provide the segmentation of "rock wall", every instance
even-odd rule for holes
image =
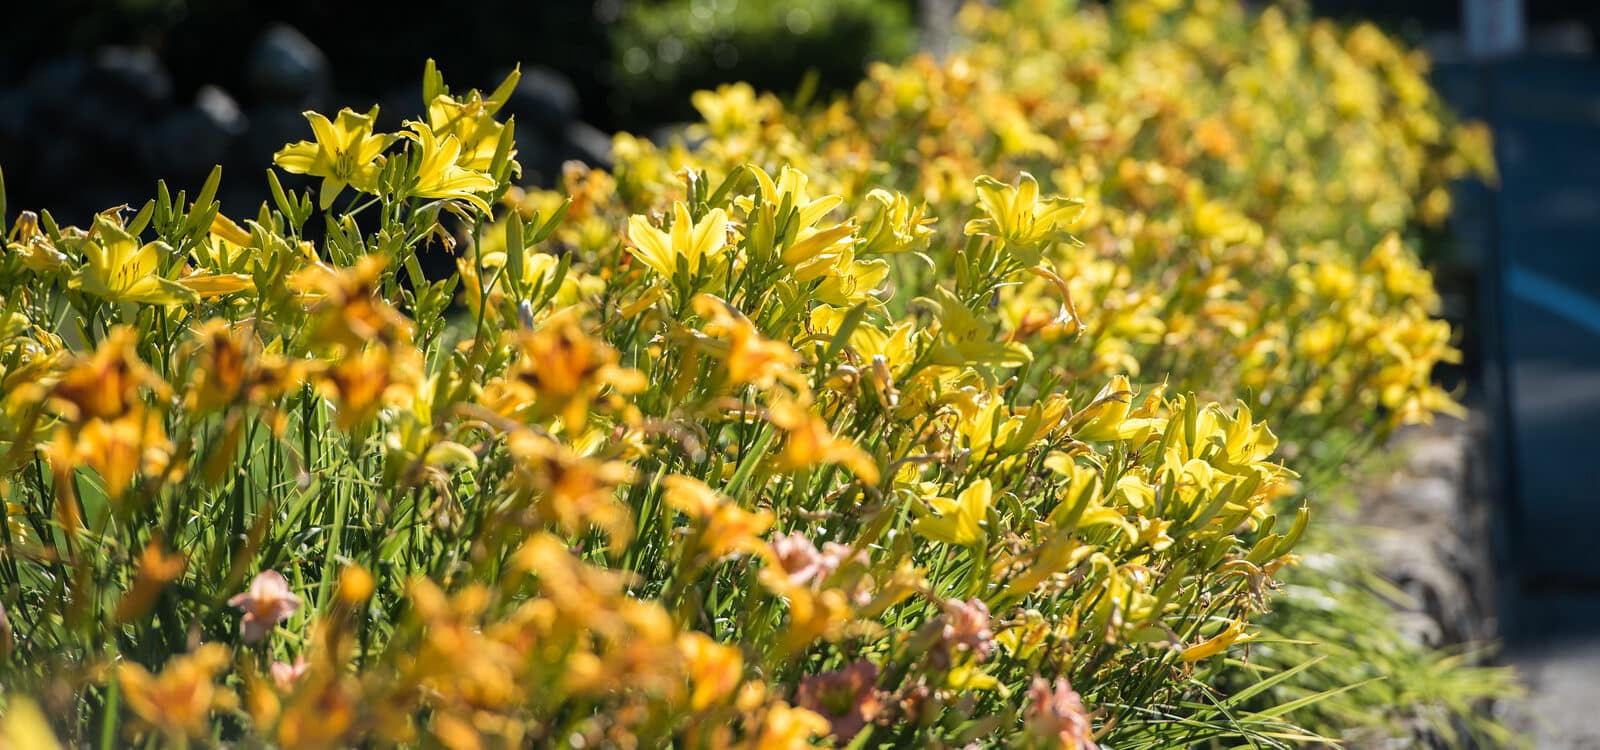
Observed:
[[[311,40],[289,25],[269,25],[246,44],[243,84],[233,92],[214,85],[201,86],[187,101],[177,95],[172,73],[158,54],[143,47],[103,46],[88,54],[65,54],[0,80],[0,158],[13,208],[47,208],[67,223],[85,223],[90,213],[124,203],[139,204],[153,194],[156,180],[165,179],[173,189],[196,189],[215,164],[221,164],[229,174],[221,195],[226,210],[253,214],[254,206],[267,197],[265,183],[259,176],[283,144],[311,137],[303,110],[330,111],[346,105],[361,111],[380,103],[382,128],[399,129],[403,120],[422,114],[420,84],[408,82],[374,99],[338,92],[329,59]],[[568,78],[549,68],[524,68],[522,80],[506,109],[517,117],[519,158],[526,172],[524,182],[548,184],[560,175],[560,165],[570,158],[601,166],[609,162],[610,136],[580,119],[577,89]],[[458,88],[488,87],[497,82],[446,78]]]
[[[1417,641],[1433,647],[1491,641],[1497,637],[1496,600],[1491,531],[1492,504],[1481,420],[1440,419],[1431,425],[1404,428],[1393,437],[1385,451],[1395,459],[1393,466],[1373,477],[1360,496],[1358,523],[1371,529],[1367,544],[1387,578],[1408,595],[1406,600],[1392,602],[1408,633]]]

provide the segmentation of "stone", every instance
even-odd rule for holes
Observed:
[[[1409,477],[1390,488],[1389,496],[1404,507],[1406,515],[1416,523],[1449,530],[1458,517],[1462,491],[1460,482],[1436,477]]]
[[[1410,455],[1406,458],[1406,471],[1414,476],[1430,477],[1459,482],[1464,478],[1469,450],[1465,436],[1450,434],[1430,434],[1409,442]]]
[[[40,125],[51,124],[69,111],[88,79],[90,67],[86,58],[74,56],[55,59],[39,64],[30,71],[25,80],[24,90],[31,107],[33,116],[40,118]]]
[[[103,47],[83,67],[71,60],[47,65],[30,80],[29,90],[37,105],[37,119],[29,123],[35,139],[74,141],[75,147],[94,152],[92,158],[135,162],[143,130],[170,107],[173,84],[164,66],[151,50],[132,47]]]
[[[40,191],[54,191],[60,181],[49,177],[57,175],[71,175],[94,174],[95,166],[89,156],[81,145],[65,138],[35,138],[30,145],[30,173],[47,177],[42,183],[31,187]]]
[[[11,168],[14,174],[19,174],[23,171],[21,161],[25,158],[30,104],[26,92],[21,89],[0,90],[0,169]]]
[[[568,78],[548,68],[535,66],[523,68],[520,80],[502,110],[501,117],[515,116],[519,134],[536,129],[547,133],[560,134],[579,117],[579,101],[576,88]]]
[[[1590,712],[1600,699],[1600,681],[1594,678],[1600,671],[1600,638],[1590,636],[1554,639],[1517,646],[1508,655],[1508,659],[1528,685],[1530,694],[1526,700],[1508,708],[1502,715],[1514,722],[1530,740],[1529,746],[1549,750],[1600,750],[1600,724]]]
[[[246,121],[236,102],[225,92],[215,86],[205,86],[198,91],[193,106],[168,116],[151,130],[145,145],[144,153],[148,169],[153,173],[178,184],[190,184],[203,179],[214,166],[226,160],[235,140],[246,131]]]
[[[612,137],[603,131],[585,122],[575,121],[568,126],[565,133],[565,142],[571,158],[579,160],[590,166],[610,169],[613,163],[612,152]]]
[[[300,108],[281,103],[257,106],[246,110],[245,117],[250,125],[243,136],[236,141],[234,162],[259,170],[270,164],[274,154],[285,145],[313,138],[311,129]]]
[[[235,136],[242,134],[247,127],[247,122],[238,104],[231,95],[219,87],[211,85],[204,85],[195,94],[194,109],[203,115],[221,130]]]
[[[1363,488],[1361,510],[1362,522],[1370,528],[1365,545],[1376,561],[1375,569],[1407,595],[1407,601],[1393,601],[1398,621],[1409,636],[1433,647],[1482,641],[1494,637],[1493,566],[1491,562],[1484,477],[1473,468],[1478,461],[1471,424],[1442,418],[1432,425],[1401,430],[1391,441],[1388,449],[1404,457],[1396,469]]]
[[[560,175],[560,165],[565,156],[566,149],[559,139],[536,130],[520,128],[520,121],[516,133],[517,151],[516,160],[521,165],[522,175],[519,183],[547,187],[554,187]]]
[[[704,146],[709,139],[709,135],[705,133],[703,128],[695,128],[691,123],[683,122],[677,122],[653,127],[646,134],[647,139],[656,146],[664,148],[675,142],[682,143],[688,150],[696,150]]]
[[[331,75],[327,57],[315,44],[293,27],[283,24],[275,24],[267,29],[257,40],[247,60],[245,77],[252,94],[260,100],[280,103],[297,108],[315,107],[327,95],[331,87]]]
[[[107,46],[97,51],[88,82],[98,93],[120,99],[147,114],[154,112],[168,104],[173,96],[173,83],[163,63],[152,50],[141,47]]]

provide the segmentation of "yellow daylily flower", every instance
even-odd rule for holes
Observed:
[[[214,299],[222,296],[254,290],[255,286],[252,277],[243,274],[231,273],[218,273],[202,271],[183,276],[178,282],[204,299]]]
[[[57,740],[44,713],[36,702],[26,697],[16,696],[11,699],[4,715],[0,717],[0,747],[23,748],[34,748],[38,750],[58,750],[62,747]]]
[[[214,216],[208,231],[211,236],[230,243],[235,248],[241,248],[248,247],[252,241],[251,233],[223,214],[219,213]]]
[[[631,243],[627,251],[662,276],[671,279],[676,275],[678,257],[684,258],[690,276],[697,274],[703,262],[724,252],[727,246],[726,228],[727,216],[723,209],[713,209],[698,224],[693,221],[685,204],[680,202],[674,205],[674,219],[670,232],[654,228],[645,216],[635,215],[630,218],[628,232]]]
[[[192,283],[193,279],[203,273],[230,275],[245,275],[246,280],[256,269],[271,266],[280,247],[286,249],[288,244],[278,239],[269,231],[264,231],[266,251],[257,250],[252,232],[256,226],[255,221],[247,221],[243,227],[219,212],[214,218],[203,241],[194,244],[190,251],[197,271],[183,278],[183,283],[205,294]]]
[[[892,325],[881,327],[866,325],[857,326],[850,334],[849,345],[863,362],[872,363],[880,357],[887,372],[897,377],[910,367],[916,354],[919,329],[914,320],[903,320]],[[848,313],[846,308],[822,304],[813,309],[810,320],[813,330],[831,341]]]
[[[1015,250],[1023,250],[1036,259],[1040,246],[1055,237],[1060,229],[1078,218],[1084,207],[1084,200],[1059,196],[1040,197],[1038,182],[1030,173],[1023,171],[1016,186],[1009,185],[986,175],[976,179],[975,188],[986,216],[969,221],[964,228],[965,234],[989,236],[1004,241]]]
[[[881,204],[881,208],[871,219],[862,235],[866,240],[860,251],[861,254],[893,254],[926,248],[934,230],[935,218],[926,215],[927,207],[924,203],[913,208],[906,195],[881,189],[869,191],[867,198]]]
[[[813,747],[812,737],[827,734],[832,726],[826,718],[808,709],[792,706],[779,700],[767,709],[753,732],[754,740],[748,744],[757,750],[796,750]]]
[[[993,496],[992,483],[986,478],[972,484],[954,499],[940,497],[928,498],[928,504],[940,515],[936,517],[926,515],[916,520],[913,527],[916,532],[932,540],[963,546],[971,546],[983,543],[986,538],[985,528],[989,509]]]
[[[22,211],[16,218],[8,235],[0,238],[0,256],[13,253],[20,258],[24,267],[36,273],[43,274],[53,273],[69,265],[70,259],[56,247],[41,229],[38,215],[31,211]]]
[[[1234,414],[1218,413],[1217,418],[1218,425],[1222,432],[1224,449],[1212,459],[1221,468],[1235,472],[1242,472],[1265,465],[1278,446],[1278,439],[1265,422],[1252,422],[1252,412],[1245,402],[1238,400]]]
[[[783,264],[794,269],[795,278],[802,281],[809,281],[828,275],[852,249],[855,243],[854,224],[847,223],[823,229],[804,228],[798,233],[796,241],[783,250],[780,259]]]
[[[507,125],[496,120],[491,114],[492,104],[474,96],[463,102],[442,94],[435,98],[427,107],[428,126],[437,137],[455,137],[462,146],[455,163],[468,170],[487,172],[493,164],[493,159],[503,132]]]
[[[709,132],[715,136],[723,136],[753,127],[768,119],[781,106],[771,94],[758,94],[748,82],[721,85],[714,91],[707,90],[694,92],[691,96],[691,103],[701,115]]]
[[[854,260],[852,251],[846,249],[839,257],[836,264],[813,292],[813,298],[822,303],[848,307],[861,302],[871,302],[878,306],[882,303],[873,295],[889,276],[890,266],[886,261],[878,259]]]
[[[1004,693],[1005,687],[993,675],[974,664],[968,663],[951,668],[946,675],[946,686],[955,690],[978,690],[985,691],[998,690]]]
[[[1246,634],[1247,623],[1241,620],[1233,620],[1221,632],[1211,638],[1184,649],[1180,654],[1180,659],[1187,663],[1192,663],[1223,652],[1232,645],[1247,642],[1254,639],[1254,634]]]
[[[138,476],[155,477],[170,467],[173,448],[162,427],[162,417],[154,411],[139,410],[116,419],[90,419],[78,430],[60,430],[48,449],[51,465],[61,477],[70,477],[70,470],[85,467],[98,473],[110,501],[120,501]]]
[[[664,499],[668,505],[695,520],[701,529],[699,541],[714,558],[738,552],[755,553],[762,549],[761,537],[771,526],[774,520],[772,512],[764,509],[747,512],[730,499],[694,478],[681,475],[669,475],[663,479]]]
[[[228,650],[220,644],[208,643],[189,654],[171,659],[160,673],[153,674],[131,661],[124,661],[116,664],[116,675],[128,707],[142,720],[168,734],[170,739],[181,737],[204,737],[208,731],[207,720],[211,710],[231,708],[237,704],[237,697],[231,689],[217,684],[217,676],[226,670],[230,657]]]
[[[418,162],[416,183],[408,194],[416,197],[466,201],[486,214],[492,212],[488,202],[479,194],[492,191],[498,186],[497,181],[486,173],[461,166],[458,162],[461,152],[461,142],[451,134],[439,139],[428,126],[420,122],[410,122],[411,133],[405,134],[416,142]]]
[[[327,210],[340,192],[348,185],[364,192],[374,192],[382,153],[394,140],[394,135],[372,133],[378,109],[375,105],[367,114],[359,114],[347,108],[340,111],[333,122],[320,113],[309,111],[304,113],[314,132],[316,141],[302,141],[286,146],[275,154],[274,163],[288,172],[324,177],[320,200],[322,210]]]
[[[1121,428],[1129,413],[1132,390],[1126,375],[1116,375],[1099,391],[1092,402],[1073,418],[1073,437],[1079,440],[1092,442],[1117,440],[1123,436]]]
[[[780,171],[776,182],[765,170],[750,164],[748,168],[755,177],[759,186],[761,199],[776,206],[782,205],[787,200],[798,213],[799,225],[802,229],[812,227],[827,214],[843,202],[843,196],[832,194],[813,199],[809,198],[807,188],[809,178],[805,174],[786,165]],[[741,197],[734,202],[748,213],[755,205],[753,197]]]
[[[813,412],[806,403],[790,399],[782,399],[769,406],[769,417],[773,424],[785,432],[786,439],[778,462],[783,471],[796,471],[824,464],[834,464],[846,467],[864,484],[876,485],[882,476],[873,457],[849,438],[835,435],[829,429],[827,423]]]
[[[763,389],[771,389],[781,381],[799,390],[806,388],[806,379],[796,370],[800,363],[799,355],[787,343],[766,339],[746,316],[722,299],[708,294],[699,294],[691,301],[693,309],[707,321],[704,328],[708,335],[727,344],[727,350],[723,357],[726,378],[731,385],[751,384]]]
[[[967,308],[955,294],[941,286],[935,288],[933,297],[921,298],[936,308],[939,322],[939,339],[933,351],[933,361],[941,365],[956,367],[968,365],[983,364],[1004,367],[1020,367],[1032,361],[1032,352],[1024,345],[1018,342],[996,340],[990,326]]]
[[[142,245],[117,222],[102,213],[94,218],[94,231],[87,237],[69,240],[84,257],[84,264],[68,284],[73,288],[112,301],[167,305],[192,303],[198,300],[196,293],[183,285],[160,276],[160,257],[172,251],[165,243],[153,242]]]
[[[690,707],[697,711],[706,709],[730,695],[736,689],[743,670],[743,657],[738,648],[721,644],[699,631],[688,631],[678,636],[676,643],[684,662],[691,689]]]

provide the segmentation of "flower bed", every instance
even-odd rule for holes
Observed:
[[[321,180],[313,191],[287,190],[269,173],[274,200],[248,218],[219,213],[216,173],[193,200],[165,189],[141,210],[108,210],[76,229],[28,212],[10,224],[0,267],[0,448],[4,448],[7,733],[84,742],[263,742],[295,747],[373,744],[779,747],[806,745],[1152,747],[1302,743],[1342,728],[1299,721],[1343,686],[1291,695],[1314,657],[1275,646],[1256,629],[1312,515],[1303,497],[1387,428],[1456,407],[1429,379],[1434,363],[1454,357],[1430,281],[1401,234],[1415,217],[1444,214],[1444,181],[1483,163],[1480,150],[1459,149],[1412,57],[1369,27],[1347,32],[1207,2],[1182,15],[1142,2],[1074,13],[1046,2],[1002,12],[972,7],[962,17],[971,44],[949,59],[875,68],[853,97],[796,111],[740,85],[698,95],[693,145],[658,146],[619,135],[615,173],[570,167],[560,192],[518,190],[514,127],[494,117],[515,80],[490,93],[451,91],[431,65],[423,77],[427,116],[396,133],[374,132],[375,112],[307,113],[314,139],[284,147],[276,168]],[[460,253],[458,276],[430,282],[415,259],[432,242]],[[1253,640],[1270,658],[1241,663]]]

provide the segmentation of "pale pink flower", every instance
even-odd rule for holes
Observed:
[[[287,580],[275,570],[265,570],[256,575],[247,591],[231,598],[228,604],[244,611],[240,626],[242,639],[247,643],[256,643],[266,638],[277,625],[288,618],[299,608],[301,601],[289,588]]]
[[[944,604],[944,619],[943,638],[946,644],[957,650],[969,650],[984,659],[994,648],[994,638],[990,626],[990,610],[981,600],[974,598],[966,602],[947,600]]]
[[[877,583],[871,574],[863,574],[855,581],[854,588],[848,594],[851,600],[859,607],[865,607],[871,603],[877,591]]]
[[[823,581],[844,565],[859,562],[864,563],[868,560],[864,551],[855,551],[851,546],[830,542],[825,543],[820,551],[811,540],[799,531],[773,538],[771,545],[780,565],[791,583],[798,585],[811,584],[814,589],[820,587]]]
[[[866,660],[859,660],[840,670],[803,677],[798,686],[795,699],[796,704],[819,714],[829,721],[831,735],[841,744],[848,742],[882,711],[881,695],[876,687],[879,671],[877,666]]]
[[[869,562],[866,550],[857,550],[851,546],[832,542],[828,542],[823,544],[822,553],[823,565],[827,575],[848,564],[859,563],[865,565]]]
[[[299,656],[292,664],[274,660],[270,667],[270,673],[278,689],[282,691],[289,691],[307,670],[308,665],[303,656]]]
[[[1079,694],[1072,689],[1065,677],[1057,677],[1053,684],[1036,675],[1028,690],[1029,704],[1024,718],[1030,733],[1040,739],[1051,738],[1054,746],[1070,750],[1099,750],[1092,738],[1092,726]]]
[[[800,532],[796,531],[789,534],[774,538],[771,544],[779,563],[792,584],[803,585],[814,578],[825,576],[823,558],[810,539]]]

